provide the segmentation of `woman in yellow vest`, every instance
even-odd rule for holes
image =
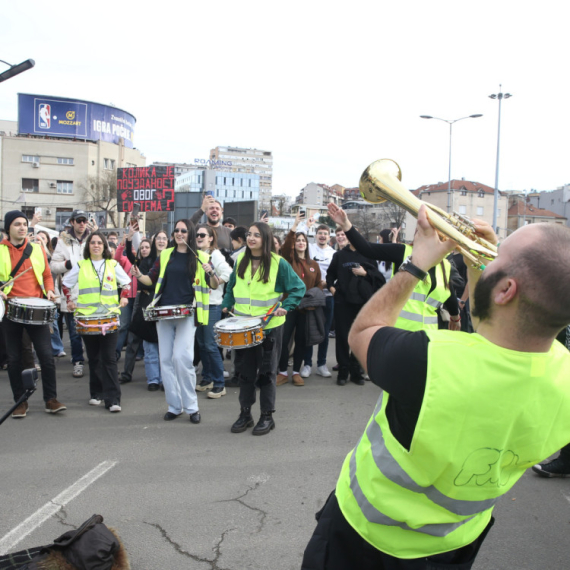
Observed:
[[[84,252],[84,258],[67,273],[62,281],[63,291],[67,298],[68,306],[73,309],[76,315],[86,316],[120,314],[120,308],[128,303],[127,295],[130,289],[131,279],[112,257],[105,237],[101,232],[95,231],[87,237]],[[116,355],[117,331],[111,333],[94,335],[83,335],[89,362],[90,405],[98,406],[104,401],[106,408],[113,412],[121,412],[121,393],[118,377]],[[79,292],[76,300],[71,297],[71,291],[77,283]],[[124,288],[119,302],[118,285]]]
[[[142,284],[149,286],[155,284],[154,305],[163,307],[170,306],[195,306],[195,314],[186,317],[158,320],[157,327],[161,373],[168,410],[163,418],[166,422],[177,418],[184,412],[188,414],[192,423],[197,424],[201,422],[196,391],[196,375],[193,363],[194,356],[195,320],[202,325],[207,325],[209,321],[209,288],[218,286],[217,278],[208,262],[208,256],[197,249],[195,227],[191,221],[183,219],[176,222],[173,234],[175,246],[163,251],[148,274],[142,275],[139,269],[133,266],[133,273]]]
[[[276,378],[282,343],[283,326],[287,312],[296,309],[305,292],[305,286],[287,261],[272,252],[273,236],[270,227],[261,221],[251,225],[247,234],[246,249],[238,258],[228,284],[222,305],[223,312],[228,312],[233,306],[233,313],[237,316],[263,316],[277,304],[283,293],[289,294],[281,307],[275,310],[271,319],[265,328],[265,341],[260,345],[235,351],[235,366],[240,385],[239,399],[241,408],[240,416],[230,429],[234,433],[241,433],[254,424],[250,409],[256,400],[256,385],[260,390],[260,400],[261,416],[253,431],[253,435],[265,435],[276,426],[271,414],[275,411]]]

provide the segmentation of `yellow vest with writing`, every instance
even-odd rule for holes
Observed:
[[[81,315],[88,316],[95,313],[120,314],[118,291],[115,270],[117,263],[115,260],[105,260],[104,267],[103,277],[101,282],[90,258],[79,261],[78,287],[79,291],[77,306],[75,313]]]

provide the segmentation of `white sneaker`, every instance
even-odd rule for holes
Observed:
[[[223,376],[225,378],[229,378],[229,372],[225,370],[224,369]]]
[[[83,368],[83,362],[81,361],[74,364],[73,373],[72,372],[73,377],[78,378],[83,377],[84,373]]]
[[[316,373],[321,376],[326,377],[331,377],[332,375],[330,372],[325,363],[325,365],[324,365],[317,367],[317,369]]]
[[[56,356],[59,357],[64,357],[66,356],[66,352],[62,351]]]
[[[88,403],[92,406],[99,406],[102,402],[102,400],[94,398],[91,398]]]
[[[310,375],[312,371],[311,367],[307,365],[304,365],[302,368],[300,373],[301,377],[306,378],[308,378]]]
[[[121,406],[117,404],[116,404],[109,406],[109,411],[113,413],[121,412]]]

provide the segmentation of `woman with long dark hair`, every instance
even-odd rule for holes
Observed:
[[[140,283],[148,286],[156,284],[153,305],[163,307],[174,307],[181,310],[184,315],[157,321],[157,327],[161,372],[168,410],[164,417],[165,422],[174,420],[184,412],[188,414],[192,423],[197,424],[201,422],[196,391],[196,376],[193,361],[194,354],[195,320],[200,324],[207,325],[209,321],[209,288],[211,268],[207,263],[208,257],[197,248],[195,228],[191,221],[182,219],[176,222],[173,234],[175,246],[164,250],[147,275],[142,275],[137,267],[134,272]],[[204,269],[207,264],[208,276]]]
[[[113,259],[104,234],[96,230],[87,237],[82,260],[69,271],[62,280],[63,292],[67,299],[68,305],[74,312],[77,317],[83,317],[120,315],[120,308],[126,305],[131,282],[131,278],[126,274],[118,263]],[[82,334],[88,358],[89,370],[90,405],[99,406],[103,400],[106,408],[113,412],[121,412],[120,402],[121,394],[118,378],[115,350],[117,341],[118,331],[104,333],[99,334]],[[78,298],[72,298],[72,288],[78,283]],[[118,286],[124,287],[119,301]]]
[[[196,234],[197,247],[209,256],[216,278],[210,280],[209,314],[209,324],[198,328],[196,336],[203,365],[202,380],[197,387],[198,391],[208,391],[207,398],[216,399],[226,395],[224,375],[224,367],[221,353],[216,343],[213,328],[216,322],[221,321],[221,305],[223,298],[223,284],[228,282],[232,272],[232,268],[227,262],[224,256],[217,247],[217,236],[212,227],[206,224],[202,224],[197,227]]]
[[[260,400],[261,416],[253,431],[253,435],[265,435],[276,426],[272,416],[275,410],[276,380],[278,362],[280,357],[284,322],[287,312],[296,308],[305,293],[305,287],[288,262],[276,254],[272,253],[273,237],[270,227],[262,222],[254,222],[246,235],[246,249],[238,258],[226,290],[222,306],[224,312],[232,311],[237,316],[263,317],[273,309],[272,316],[265,328],[265,338],[262,344],[235,351],[235,365],[240,384],[239,398],[241,409],[240,416],[230,429],[234,433],[241,433],[254,424],[250,409],[256,400],[256,385],[260,390]],[[288,294],[281,308],[275,308],[282,294]]]
[[[284,329],[280,361],[278,369],[279,373],[276,380],[276,386],[288,383],[288,372],[289,344],[294,333],[295,336],[295,345],[293,359],[292,383],[296,386],[304,386],[304,379],[299,375],[306,350],[306,336],[305,332],[306,322],[306,311],[298,308],[287,313]],[[323,288],[325,284],[322,280],[319,264],[315,261],[310,259],[308,253],[308,239],[306,233],[296,231],[299,224],[302,219],[301,210],[298,211],[295,222],[282,245],[281,252],[282,257],[287,260],[304,283],[307,291],[315,287]]]

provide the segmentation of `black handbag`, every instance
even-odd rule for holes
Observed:
[[[139,291],[135,305],[135,310],[133,313],[129,330],[139,337],[148,342],[158,343],[158,339],[156,327],[156,323],[147,321],[144,318],[143,310],[153,301],[153,294],[143,290]]]

